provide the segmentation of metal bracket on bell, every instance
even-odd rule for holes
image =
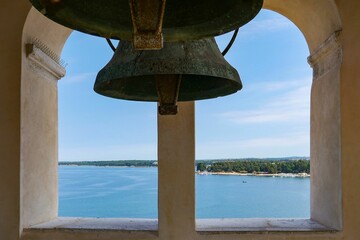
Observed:
[[[169,104],[160,104],[158,107],[158,113],[161,115],[176,115],[178,112],[178,107],[177,105]]]
[[[163,48],[163,43],[162,26],[165,8],[166,0],[129,0],[132,19],[133,27],[133,42],[135,50],[158,50]]]
[[[178,112],[178,108],[177,103],[179,92],[181,79],[181,75],[177,75],[173,74],[175,75],[157,75],[156,78],[157,90],[159,98],[158,114],[162,115],[176,115]]]

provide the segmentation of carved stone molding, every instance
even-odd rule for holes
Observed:
[[[308,57],[308,62],[313,69],[313,79],[316,79],[322,76],[335,67],[341,66],[342,58],[342,47],[339,38],[341,31],[340,30],[333,33],[325,42],[320,45],[316,51]]]
[[[45,51],[43,50],[35,44],[31,43],[32,44],[26,44],[26,52],[28,60],[30,60],[29,63],[31,69],[36,71],[42,75],[46,76],[46,77],[58,80],[65,76],[66,71],[64,67],[55,59]]]

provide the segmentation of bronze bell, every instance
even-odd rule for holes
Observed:
[[[176,41],[191,40],[220,35],[238,28],[242,26],[254,18],[262,7],[264,0],[167,0],[127,0],[30,0],[33,6],[48,18],[62,25],[82,32],[107,38],[118,39],[133,41],[136,49],[159,49],[162,47],[163,37],[167,41]]]
[[[159,114],[176,114],[177,110],[176,101],[190,101],[214,98],[231,94],[236,92],[242,88],[242,86],[238,72],[224,59],[213,37],[200,40],[175,42],[164,42],[164,49],[153,51],[139,51],[134,49],[131,42],[125,41],[120,42],[110,62],[98,73],[94,87],[95,92],[108,97],[139,101],[160,101]]]

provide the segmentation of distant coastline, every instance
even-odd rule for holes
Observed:
[[[196,169],[199,174],[208,175],[206,174],[219,175],[229,175],[252,176],[281,177],[309,177],[310,171],[310,161],[306,159],[299,159],[295,160],[281,160],[273,161],[275,160],[242,161],[234,161],[202,162],[197,162]]]
[[[310,177],[310,174],[306,173],[278,173],[274,174],[264,173],[247,173],[229,172],[204,172],[196,171],[196,174],[201,175],[216,175],[235,176],[248,176],[267,177],[279,177],[298,178],[306,178]]]
[[[88,166],[107,167],[157,167],[158,163],[157,161],[153,160],[108,160],[104,161],[65,161],[59,162],[58,166]]]
[[[306,157],[291,157],[287,158],[262,158],[230,159],[196,160],[196,173],[200,175],[220,175],[243,176],[279,177],[298,177],[303,178],[310,177],[310,159]],[[107,167],[158,167],[158,161],[154,160],[108,160],[106,161],[83,161],[59,162],[59,166],[84,166]]]

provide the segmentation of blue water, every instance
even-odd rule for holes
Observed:
[[[132,168],[110,167],[72,166],[59,166],[59,216],[80,217],[157,218],[157,168]],[[290,178],[243,176],[196,175],[196,218],[309,218],[310,212],[310,178]]]

